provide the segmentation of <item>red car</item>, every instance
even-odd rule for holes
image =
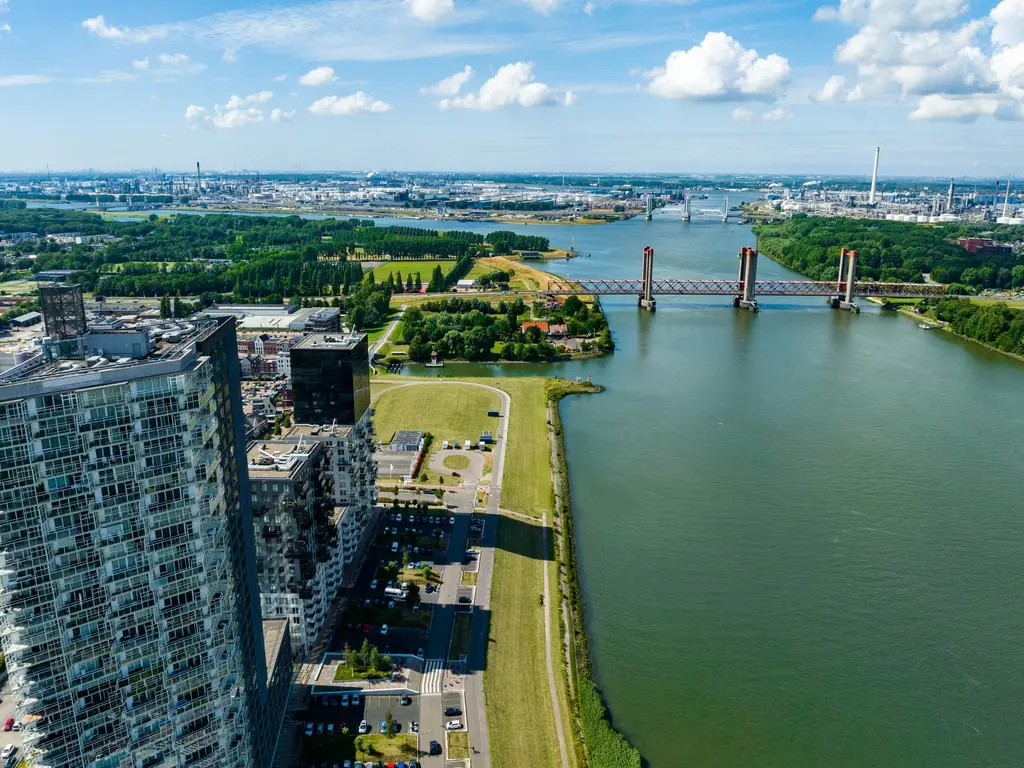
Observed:
[[[13,718],[8,718],[5,722],[3,727],[3,731],[8,732],[12,730],[15,722]]]

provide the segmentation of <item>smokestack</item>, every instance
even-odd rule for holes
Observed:
[[[200,164],[197,160],[197,183],[198,191],[201,195],[202,190]]]
[[[874,206],[875,202],[878,168],[880,151],[880,147],[876,147],[876,151],[873,170],[871,188],[869,198],[869,204]]]
[[[953,209],[954,182],[955,180],[951,177],[948,193],[947,200],[947,212],[951,213]]]
[[[1008,217],[1008,209],[1009,201],[1010,189],[1012,177],[1007,181],[1003,210],[1003,217]]]

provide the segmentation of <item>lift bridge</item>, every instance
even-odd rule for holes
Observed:
[[[639,306],[652,311],[656,309],[655,295],[672,295],[733,296],[733,306],[758,312],[757,296],[821,296],[831,308],[860,312],[854,297],[859,296],[882,298],[928,298],[946,295],[946,286],[937,284],[856,281],[857,254],[855,250],[841,249],[838,281],[756,280],[758,251],[752,248],[742,248],[739,254],[739,270],[737,280],[653,279],[654,251],[652,247],[644,247],[642,274],[641,278],[578,280],[551,278],[542,293],[549,295],[637,295]]]

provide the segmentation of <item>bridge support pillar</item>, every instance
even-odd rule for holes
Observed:
[[[653,297],[653,275],[654,249],[648,246],[643,249],[642,292],[639,297],[638,304],[640,307],[652,311],[656,311],[656,301]]]
[[[734,307],[745,309],[754,312],[758,312],[758,306],[756,298],[756,285],[757,259],[758,253],[756,249],[744,247],[739,254],[739,273],[738,278],[740,294],[734,298]]]
[[[860,308],[855,302],[857,252],[843,248],[840,253],[839,278],[836,296],[829,297],[828,302],[833,309],[840,309],[856,313],[860,313]]]

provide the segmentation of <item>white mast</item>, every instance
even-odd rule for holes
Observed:
[[[875,155],[871,186],[869,198],[869,204],[874,206],[876,195],[876,188],[878,168],[879,163],[880,147],[876,147],[876,151]]]

